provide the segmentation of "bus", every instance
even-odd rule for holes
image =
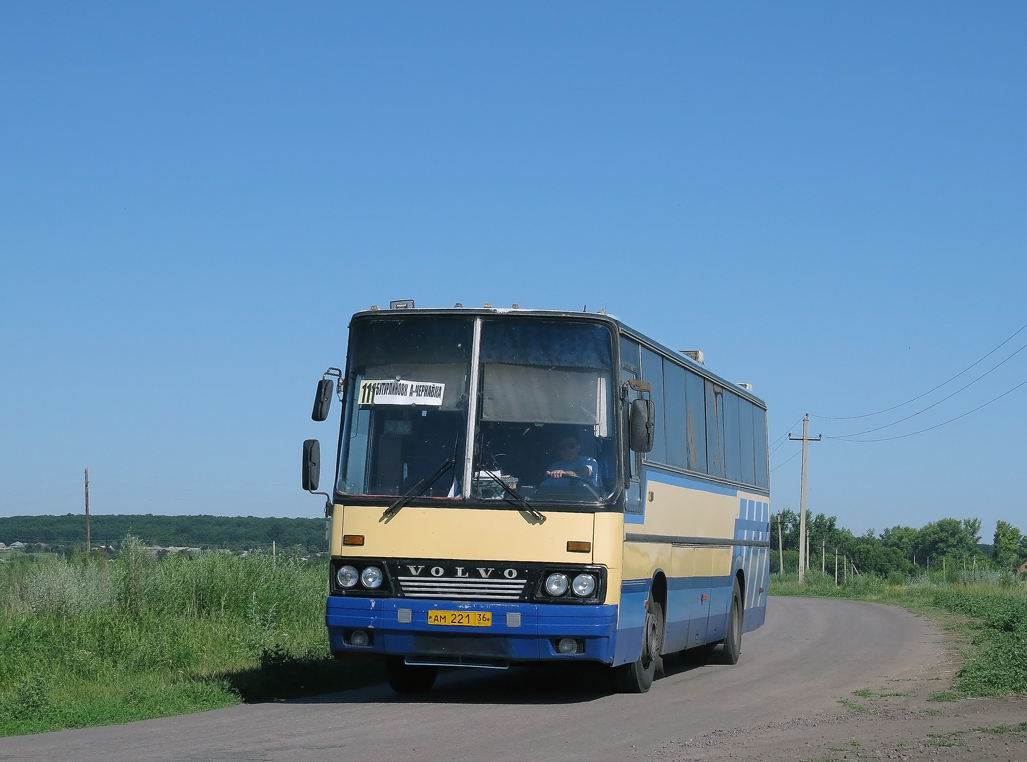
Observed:
[[[342,408],[334,481],[329,492],[319,492],[320,441],[303,442],[303,488],[324,497],[331,559],[326,621],[332,654],[374,654],[386,660],[390,686],[399,693],[428,691],[440,667],[506,668],[516,664],[599,664],[617,691],[646,692],[662,666],[663,655],[697,648],[730,665],[739,661],[742,635],[765,620],[769,571],[769,481],[766,407],[747,385],[728,382],[706,370],[701,354],[672,351],[607,314],[512,308],[417,308],[411,300],[355,313],[350,322],[345,369],[330,367],[318,383],[312,419],[325,421],[334,395]]]

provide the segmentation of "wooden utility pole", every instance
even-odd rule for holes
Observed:
[[[805,568],[808,562],[808,555],[806,533],[806,511],[807,477],[808,445],[809,441],[821,441],[822,436],[818,435],[814,440],[810,438],[808,432],[809,416],[807,412],[803,420],[803,433],[801,440],[793,437],[789,434],[789,439],[793,441],[802,441],[801,470],[800,519],[800,536],[799,540],[800,552],[800,561],[798,575],[798,581],[803,584],[805,577]]]
[[[84,474],[84,487],[85,509],[85,522],[86,544],[86,551],[87,559],[91,557],[91,536],[90,523],[89,500],[89,479],[88,468],[86,468]]]
[[[826,538],[822,542],[822,568],[821,570],[822,574],[826,574]]]
[[[779,571],[782,575],[784,574],[783,551],[783,544],[782,533],[781,516],[779,512],[777,519],[779,534]]]

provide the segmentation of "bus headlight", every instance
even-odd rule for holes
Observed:
[[[588,597],[592,595],[596,588],[596,580],[594,576],[590,574],[584,573],[576,576],[573,581],[572,588],[574,594],[580,597]]]
[[[357,583],[359,576],[357,569],[349,565],[345,565],[338,568],[336,572],[336,581],[340,587],[346,589],[354,587]]]
[[[383,574],[381,570],[374,566],[369,566],[363,570],[360,576],[360,580],[364,587],[371,589],[376,589],[382,584],[383,578]]]
[[[551,596],[556,597],[561,596],[566,593],[569,585],[569,581],[567,575],[562,573],[557,572],[552,574],[546,579],[545,588],[547,593]]]

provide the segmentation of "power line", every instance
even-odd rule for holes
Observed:
[[[972,381],[943,398],[915,413],[890,423],[868,430],[847,434],[825,437],[829,439],[845,439],[879,431],[896,425],[912,418],[935,407],[968,388],[977,382],[996,370],[1025,349],[1027,349],[1027,343],[992,368]]]
[[[860,443],[864,443],[888,441],[905,438],[936,429],[965,417],[986,407],[1004,397],[1023,386],[1027,384],[1026,379],[1004,393],[973,409],[956,417],[930,427],[906,434],[883,438],[862,440],[852,439],[842,439],[834,438],[838,441]]]
[[[955,375],[935,387],[909,400],[885,409],[870,413],[860,415],[839,417],[835,416],[827,416],[812,414],[813,417],[831,420],[851,420],[870,417],[894,410],[916,401],[941,388],[978,365],[1027,328],[1027,324],[1025,324],[997,346],[975,362]]]
[[[792,460],[800,454],[801,454],[801,450],[799,450],[786,460],[770,469],[771,472],[782,466],[786,464]]]
[[[796,425],[802,421],[802,416],[792,424],[788,428],[785,433],[770,443],[771,450],[770,451],[770,455],[772,455],[787,441],[786,437],[790,434],[791,429]],[[773,446],[777,443],[777,447]]]

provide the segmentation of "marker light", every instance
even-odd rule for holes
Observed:
[[[545,585],[546,590],[549,595],[555,597],[561,596],[567,591],[569,583],[567,575],[562,573],[552,573],[547,579]]]
[[[579,574],[573,579],[572,589],[575,595],[582,597],[588,597],[596,590],[596,580],[594,576],[590,574]]]
[[[357,570],[353,566],[345,565],[338,568],[336,575],[336,580],[339,586],[346,589],[354,587],[357,583],[359,576]]]
[[[367,588],[374,589],[380,586],[383,580],[383,572],[375,566],[371,566],[364,569],[360,576],[361,583]]]

